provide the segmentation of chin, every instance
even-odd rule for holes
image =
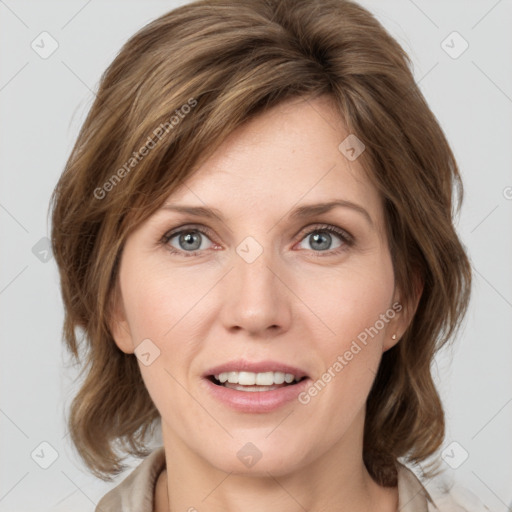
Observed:
[[[254,434],[243,437],[244,441],[240,441],[240,436],[219,452],[208,454],[205,458],[209,460],[211,464],[223,472],[241,475],[248,475],[258,477],[268,477],[268,472],[274,476],[282,476],[295,471],[305,464],[304,444],[308,441],[294,443],[289,441],[285,443],[281,440],[277,443],[264,438],[268,435],[268,431],[258,439]],[[233,454],[227,458],[226,453]]]

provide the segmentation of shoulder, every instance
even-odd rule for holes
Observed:
[[[165,466],[165,456],[164,447],[160,446],[152,451],[124,480],[102,497],[95,508],[95,512],[153,512],[154,500],[154,489],[158,476]]]
[[[398,478],[399,510],[403,512],[490,512],[489,508],[484,505],[478,497],[462,486],[451,481],[446,474],[442,474],[429,481],[423,481],[410,469],[401,463],[397,463]]]

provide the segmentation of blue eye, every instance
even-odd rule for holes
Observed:
[[[309,241],[309,244],[315,252],[322,252],[331,251],[341,247],[346,244],[348,244],[350,240],[346,233],[331,226],[328,226],[323,228],[317,228],[312,231],[309,231],[303,239],[305,241]],[[333,234],[335,235],[334,240],[338,237],[338,244],[333,247],[332,245],[333,241]]]
[[[214,244],[209,237],[214,238],[210,230],[204,227],[184,226],[178,231],[172,231],[167,233],[162,237],[161,242],[171,253],[186,257],[195,256],[200,256],[206,249],[210,249]],[[354,241],[353,237],[343,229],[328,225],[322,225],[310,230],[303,234],[300,244],[309,239],[309,244],[310,248],[305,248],[317,256],[326,256],[340,253],[353,245]],[[335,244],[338,238],[337,244],[333,247],[333,240]]]
[[[183,229],[183,230],[173,233],[165,235],[163,240],[168,246],[172,253],[190,253],[183,256],[188,256],[195,255],[197,251],[203,250],[208,248],[211,246],[205,246],[204,241],[205,239],[209,240],[205,232],[199,229]],[[177,246],[170,242],[175,238]]]

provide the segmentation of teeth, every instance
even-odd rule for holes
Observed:
[[[268,372],[256,373],[243,371],[241,372],[223,372],[214,376],[219,381],[222,383],[228,382],[232,384],[236,384],[248,386],[256,385],[263,386],[270,386],[274,384],[282,384],[285,382],[289,384],[299,379],[292,374],[280,372]]]

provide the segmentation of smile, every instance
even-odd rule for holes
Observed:
[[[248,392],[263,392],[278,389],[298,382],[303,379],[290,373],[286,373],[277,371],[259,372],[259,373],[244,371],[237,372],[233,371],[230,372],[223,372],[210,377],[215,384],[239,391]]]
[[[247,386],[227,382],[221,383],[213,377],[201,379],[202,385],[206,387],[207,394],[216,402],[235,411],[247,413],[268,413],[292,404],[296,406],[298,396],[311,384],[311,378],[305,377],[291,383],[285,383],[268,386],[253,385]]]

